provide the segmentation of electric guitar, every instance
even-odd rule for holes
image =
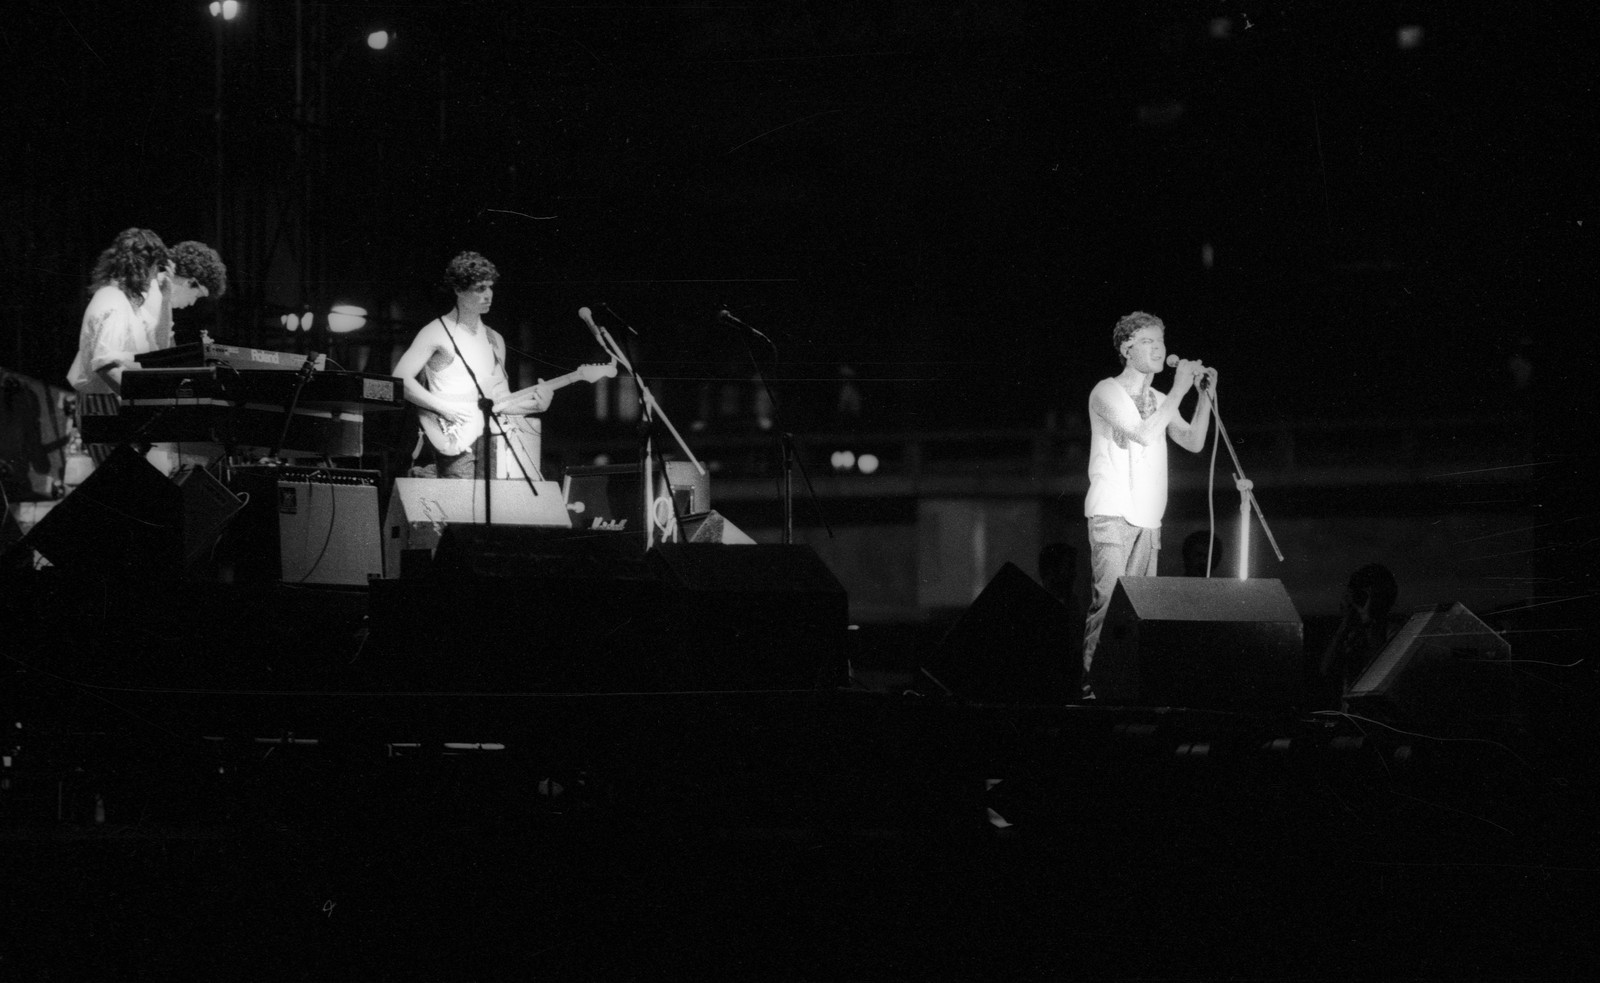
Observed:
[[[526,404],[541,392],[548,394],[579,381],[592,383],[601,378],[615,377],[618,363],[613,359],[610,363],[584,365],[570,373],[518,390],[497,403],[492,411],[507,432],[526,429],[537,435],[537,423],[526,419],[527,409],[517,410],[518,405]],[[466,412],[469,419],[464,423],[452,422],[429,410],[419,408],[418,419],[429,442],[436,452],[445,455],[457,455],[470,448],[483,432],[484,417],[475,400],[451,401],[451,404]]]

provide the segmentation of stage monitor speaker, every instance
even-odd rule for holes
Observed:
[[[1044,588],[1014,564],[1006,562],[942,638],[929,657],[926,671],[955,697],[978,702],[1003,702],[1064,703],[1075,695],[1081,660],[1081,622],[1074,626],[1068,610]]]
[[[642,538],[641,521],[643,506],[640,488],[640,470],[637,464],[572,467],[566,469],[564,480],[565,495],[574,528],[639,533]],[[667,480],[672,492],[675,513],[680,517],[709,512],[709,475],[700,473],[691,462],[666,461]]]
[[[664,607],[652,654],[658,656],[661,684],[670,688],[729,690],[734,689],[808,688],[842,683],[847,674],[844,655],[848,625],[847,594],[835,575],[809,546],[769,544],[733,546],[714,543],[672,543],[655,546],[645,558],[664,586]]]
[[[408,557],[420,559],[432,556],[446,526],[482,524],[486,507],[484,482],[459,479],[396,478],[383,525],[383,575],[390,580],[401,576]],[[495,480],[489,490],[488,502],[494,526],[532,526],[566,529],[571,525],[559,485],[552,481],[534,481],[532,488],[523,481]]]
[[[702,514],[685,515],[680,524],[682,542],[732,545],[754,545],[756,541],[714,510]]]
[[[1269,579],[1167,577],[1122,577],[1113,592],[1090,670],[1092,688],[1099,703],[1245,711],[1279,712],[1296,708],[1303,700],[1303,622],[1280,581]]]
[[[120,445],[74,490],[45,515],[12,549],[27,557],[35,551],[64,572],[149,583],[181,575],[184,550],[182,493],[176,485],[129,445]]]
[[[1516,687],[1510,664],[1511,645],[1459,602],[1443,604],[1413,613],[1345,694],[1351,706],[1396,715],[1405,723],[1422,728],[1455,730],[1510,719],[1514,712]]]

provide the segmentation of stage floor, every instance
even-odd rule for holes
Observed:
[[[548,630],[498,643],[496,659],[556,660],[570,668],[556,689],[519,685],[551,675],[473,666],[474,635],[432,630],[417,595],[270,585],[90,594],[43,578],[6,594],[5,785],[0,790],[0,879],[7,883],[3,956],[8,978],[462,979],[724,977],[817,980],[1136,978],[1581,978],[1595,967],[1593,880],[1600,865],[1591,705],[1581,693],[1501,734],[1442,741],[1358,717],[1307,709],[1258,713],[1028,700],[978,702],[945,692],[896,652],[871,652],[872,632],[794,672],[788,661],[762,685],[670,685],[719,677],[619,670],[660,651],[614,625],[590,624],[554,650]],[[722,639],[709,664],[725,667],[762,655]],[[526,622],[537,599],[520,597],[507,608]]]

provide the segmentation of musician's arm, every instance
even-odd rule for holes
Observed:
[[[543,385],[537,385],[519,391],[496,405],[496,412],[514,415],[525,415],[541,413],[549,407],[554,391]]]
[[[420,330],[406,351],[396,363],[391,373],[402,380],[405,398],[419,407],[433,412],[445,420],[460,424],[468,423],[471,417],[465,410],[442,400],[421,384],[419,377],[434,353],[440,346],[440,336],[439,322],[434,321]]]
[[[548,408],[552,400],[554,390],[540,383],[512,393],[505,368],[505,345],[503,336],[491,329],[489,337],[495,353],[496,376],[491,382],[491,393],[496,401],[494,407],[494,412],[515,415],[539,414]]]

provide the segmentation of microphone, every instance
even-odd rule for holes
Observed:
[[[1196,388],[1201,389],[1208,388],[1210,376],[1208,371],[1196,374],[1195,383]],[[1166,365],[1170,367],[1175,367],[1180,360],[1179,356],[1173,354],[1169,354],[1166,359]]]
[[[718,319],[742,328],[749,328],[746,324],[732,314],[728,309],[725,308],[720,310],[716,315]]]
[[[604,348],[605,344],[600,328],[593,319],[591,310],[586,306],[579,308],[577,313],[580,318],[587,326],[597,342]]]

